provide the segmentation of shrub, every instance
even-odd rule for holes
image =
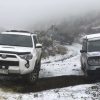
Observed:
[[[59,54],[63,55],[67,53],[67,49],[63,46],[61,45],[59,45],[56,47],[57,49],[56,48],[57,52],[56,50],[57,54]]]

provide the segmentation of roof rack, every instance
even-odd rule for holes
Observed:
[[[30,33],[32,32],[21,30],[9,30],[5,32],[19,32],[26,33]]]
[[[20,30],[9,30],[5,32],[19,32],[24,33],[35,34],[36,36],[36,32],[32,32],[34,33],[28,31]]]

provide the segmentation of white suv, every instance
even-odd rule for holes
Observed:
[[[92,77],[96,75],[99,76],[100,74],[100,33],[95,34],[87,35],[84,37],[83,38],[82,50],[80,51],[81,53],[81,58],[80,56],[81,60],[80,58],[81,62],[81,67],[86,76],[88,76],[92,78]]]
[[[29,81],[27,82],[34,83],[36,81],[39,75],[40,68],[41,64],[41,51],[42,45],[38,42],[37,35],[35,34],[29,33],[31,32],[21,31],[17,31],[14,30],[10,31],[2,32],[0,35],[0,74],[4,74],[9,75],[9,74],[22,75]]]

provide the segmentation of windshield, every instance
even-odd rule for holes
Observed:
[[[0,34],[0,45],[4,45],[15,46],[28,47],[32,47],[32,40],[31,36],[22,35],[10,34]]]
[[[100,40],[97,40],[93,41],[89,41],[88,44],[88,52],[100,51]]]

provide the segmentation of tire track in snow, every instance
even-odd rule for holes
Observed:
[[[68,51],[67,54],[64,55],[60,55],[55,57],[48,58],[46,60],[42,60],[42,64],[46,64],[46,63],[59,62],[59,61],[63,61],[63,60],[69,59],[76,56],[79,54],[79,50],[80,50],[81,46],[80,44],[75,43],[71,45],[65,45],[65,47],[68,49]],[[47,61],[46,61],[47,60]]]

